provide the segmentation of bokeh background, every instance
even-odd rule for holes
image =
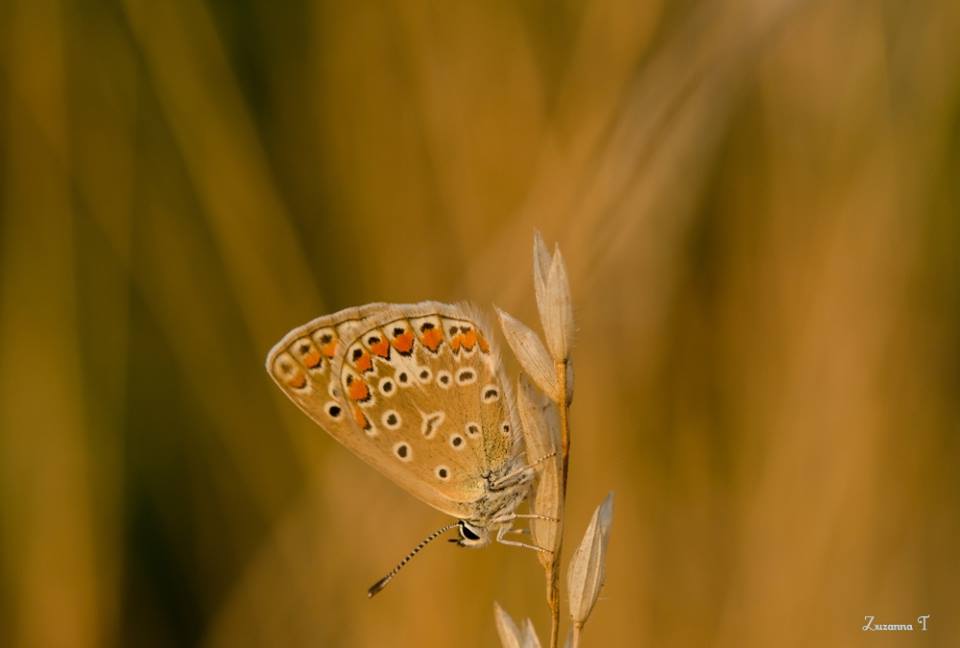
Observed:
[[[567,545],[577,542],[591,512],[609,489],[617,495],[607,588],[584,634],[585,646],[956,646],[960,638],[960,337],[960,4],[952,0],[918,2],[806,0],[418,3],[6,0],[0,7],[0,643],[12,647],[495,646],[492,601],[547,630],[541,570],[531,554],[501,546],[469,553],[445,544],[431,547],[377,599],[366,601],[364,590],[444,517],[400,492],[317,429],[274,387],[261,367],[266,350],[288,329],[325,312],[368,301],[473,300],[535,322],[529,252],[535,229],[561,245],[569,268],[579,322]],[[863,634],[865,614],[885,623],[911,623],[931,613],[927,634]]]

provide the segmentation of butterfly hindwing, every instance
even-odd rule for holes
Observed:
[[[384,306],[379,313],[355,322],[343,338],[343,353],[336,356],[332,369],[347,409],[347,423],[355,429],[341,441],[410,493],[438,509],[458,517],[476,517],[489,485],[488,476],[499,473],[519,455],[517,424],[508,387],[497,356],[476,316],[464,307],[426,302],[407,306]]]

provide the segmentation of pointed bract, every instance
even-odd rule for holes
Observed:
[[[549,252],[539,231],[534,233],[533,256],[533,273],[535,293],[538,310],[542,319],[546,303],[547,295],[547,279],[549,274],[552,261],[552,257]]]
[[[568,569],[568,583],[570,614],[574,623],[582,624],[586,622],[596,602],[605,579],[605,561],[613,510],[613,493],[611,492],[594,512],[583,539],[571,559]]]
[[[559,422],[556,404],[547,397],[532,382],[528,374],[521,374],[518,379],[517,403],[525,438],[528,463],[531,465],[549,455],[558,453],[560,442]]]
[[[522,648],[541,648],[541,644],[531,620],[528,618],[525,623]]]
[[[574,334],[574,327],[572,303],[565,265],[558,247],[554,253],[546,281],[544,299],[538,301],[546,342],[554,359],[558,362],[566,360],[569,356]]]
[[[524,644],[524,635],[511,617],[499,604],[495,602],[495,620],[498,634],[500,638],[503,648],[523,648]]]
[[[496,308],[505,337],[514,354],[524,370],[543,391],[555,402],[564,397],[564,390],[558,387],[555,367],[552,359],[537,334],[524,324],[507,313]]]
[[[574,325],[571,295],[565,265],[558,246],[551,257],[540,233],[536,232],[534,237],[533,256],[533,268],[535,295],[547,345],[554,360],[558,362],[568,359],[574,333]]]
[[[522,374],[518,380],[517,403],[525,440],[528,464],[535,467],[537,477],[531,497],[530,512],[550,519],[531,519],[529,524],[534,545],[555,552],[560,544],[560,521],[562,513],[562,502],[560,478],[561,459],[559,455],[559,418],[556,405],[546,397],[533,385],[528,377]],[[549,567],[554,559],[551,553],[537,552],[537,558],[544,567]]]

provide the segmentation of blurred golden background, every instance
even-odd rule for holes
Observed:
[[[955,646],[960,639],[960,400],[960,4],[775,0],[415,3],[8,0],[0,5],[0,641],[3,647],[495,646],[492,601],[548,630],[541,571],[531,554],[501,546],[474,552],[433,545],[380,596],[368,602],[364,590],[445,518],[397,490],[315,427],[275,388],[261,366],[265,352],[290,328],[326,312],[369,301],[469,300],[499,306],[535,323],[529,249],[535,228],[561,244],[570,272],[578,319],[567,551],[608,489],[617,492],[607,586],[584,635],[585,646]],[[864,633],[865,614],[882,623],[915,623],[920,614],[932,615],[927,633]]]

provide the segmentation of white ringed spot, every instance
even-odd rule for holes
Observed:
[[[455,433],[450,436],[449,442],[452,448],[457,451],[461,451],[466,445],[463,437],[459,434]]]
[[[459,370],[456,375],[456,381],[459,386],[468,385],[476,382],[477,374],[475,370],[471,368],[465,368]]]
[[[428,367],[424,366],[419,366],[416,371],[416,375],[418,380],[421,384],[429,384],[433,377],[432,371]]]
[[[410,462],[412,459],[412,451],[409,444],[405,442],[398,442],[393,447],[393,452],[397,458],[404,462]]]
[[[448,480],[450,476],[450,470],[447,466],[443,465],[438,465],[435,470],[435,474],[439,480],[444,481]]]
[[[437,372],[436,383],[443,389],[448,389],[452,384],[453,380],[450,372],[446,370],[442,370]]]
[[[389,398],[393,396],[396,391],[396,384],[392,378],[386,377],[379,381],[378,390],[382,395]]]
[[[500,397],[500,392],[498,387],[493,384],[485,385],[482,390],[482,402],[487,404],[497,402]]]
[[[333,401],[329,401],[324,404],[324,410],[331,419],[338,420],[342,417],[343,413],[342,406],[337,402]]]
[[[473,422],[468,422],[465,424],[465,428],[466,434],[470,437],[475,438],[480,436],[482,428],[479,423]]]
[[[394,410],[386,410],[381,417],[381,422],[387,429],[394,430],[398,429],[403,424],[400,415]]]

